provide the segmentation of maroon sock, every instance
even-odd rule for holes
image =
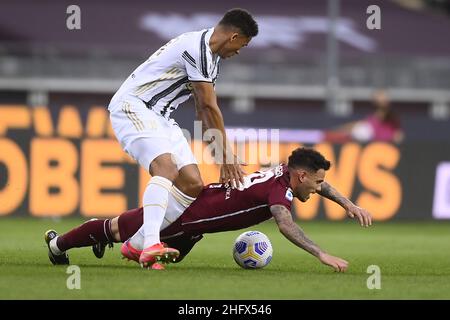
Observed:
[[[143,209],[141,206],[140,208],[132,209],[125,212],[120,215],[118,220],[118,224],[121,242],[125,241],[132,237],[139,229],[143,223]]]
[[[66,233],[62,235],[57,238],[57,246],[62,252],[75,247],[82,247],[91,246],[97,243],[105,243],[116,242],[112,236],[110,223],[112,222],[109,219],[105,220],[92,220],[88,221]]]

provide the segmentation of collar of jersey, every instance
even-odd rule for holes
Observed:
[[[214,32],[214,27],[207,29],[208,30],[205,36],[205,40],[206,46],[209,52],[213,57],[214,55],[210,47],[209,42],[213,32]]]

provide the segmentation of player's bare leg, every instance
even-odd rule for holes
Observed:
[[[179,170],[179,174],[177,178],[174,182],[174,185],[185,195],[191,198],[195,198],[199,195],[202,190],[203,186],[203,182],[201,176],[198,166],[195,164],[191,164],[183,167]]]

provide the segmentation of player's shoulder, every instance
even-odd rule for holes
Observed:
[[[277,165],[269,169],[269,170],[273,172],[274,179],[281,179],[285,178],[289,176],[289,171],[287,165],[283,163],[281,163]]]
[[[254,184],[259,184],[263,185],[265,190],[269,193],[275,192],[277,189],[284,188],[289,186],[289,173],[286,166],[284,164],[280,164],[275,166],[257,171],[245,177],[247,178],[252,186]]]
[[[208,32],[211,32],[212,28],[207,28],[209,29],[204,29],[196,31],[192,31],[184,33],[179,36],[182,44],[183,44],[186,50],[191,53],[198,52],[201,50],[201,41],[205,41],[205,37]]]
[[[271,168],[270,171],[272,171],[272,176],[273,174],[271,181],[273,189],[272,190],[278,189],[279,188],[284,189],[289,188],[290,183],[290,179],[288,167],[284,163],[280,163],[280,164]]]
[[[289,209],[294,197],[293,192],[290,186],[290,178],[288,166],[282,163],[270,169],[272,171],[273,177],[269,183],[271,184],[268,190],[268,200],[270,206],[278,204],[282,205]]]
[[[203,30],[192,31],[186,32],[180,35],[179,36],[180,40],[182,40],[182,42],[193,46],[199,47],[200,41],[202,39],[202,35],[206,32],[210,30],[208,29],[201,29]]]

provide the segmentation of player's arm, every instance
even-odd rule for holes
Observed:
[[[229,144],[227,140],[222,113],[217,103],[217,98],[212,83],[198,81],[200,82],[191,82],[192,84],[194,94],[197,118],[202,121],[202,125],[204,132],[208,129],[214,129],[218,130],[218,137],[214,137],[219,141],[215,141],[222,151],[223,161],[221,168],[221,182],[225,183],[230,182],[232,186],[235,181],[237,185],[239,182],[243,183],[243,177],[245,173],[242,169],[236,157],[232,152]]]
[[[280,231],[286,238],[299,247],[305,250],[311,254],[317,257],[323,252],[320,247],[307,237],[303,231],[293,220],[292,216],[290,212],[285,206],[281,205],[274,205],[269,208],[277,224]]]
[[[276,222],[281,233],[289,240],[297,246],[303,249],[318,258],[322,263],[333,267],[335,271],[342,272],[346,270],[348,266],[348,262],[340,258],[332,256],[323,251],[321,248],[308,238],[301,228],[293,221],[290,211],[284,205],[272,205],[270,208],[272,214]]]
[[[355,216],[358,218],[361,226],[369,227],[372,223],[372,218],[370,213],[364,209],[355,205],[355,204],[345,197],[343,196],[334,188],[331,185],[324,181],[321,185],[321,189],[318,194],[330,200],[335,202],[341,206],[345,209],[348,216],[353,219]]]
[[[215,129],[219,130],[223,138],[223,140],[219,142],[225,153],[224,147],[226,140],[226,134],[224,126],[224,122],[222,114],[217,102],[217,97],[213,88],[213,84],[205,81],[196,81],[191,83],[193,88],[193,92],[195,100],[196,114],[198,119],[202,121],[203,128],[203,132],[209,129]]]

